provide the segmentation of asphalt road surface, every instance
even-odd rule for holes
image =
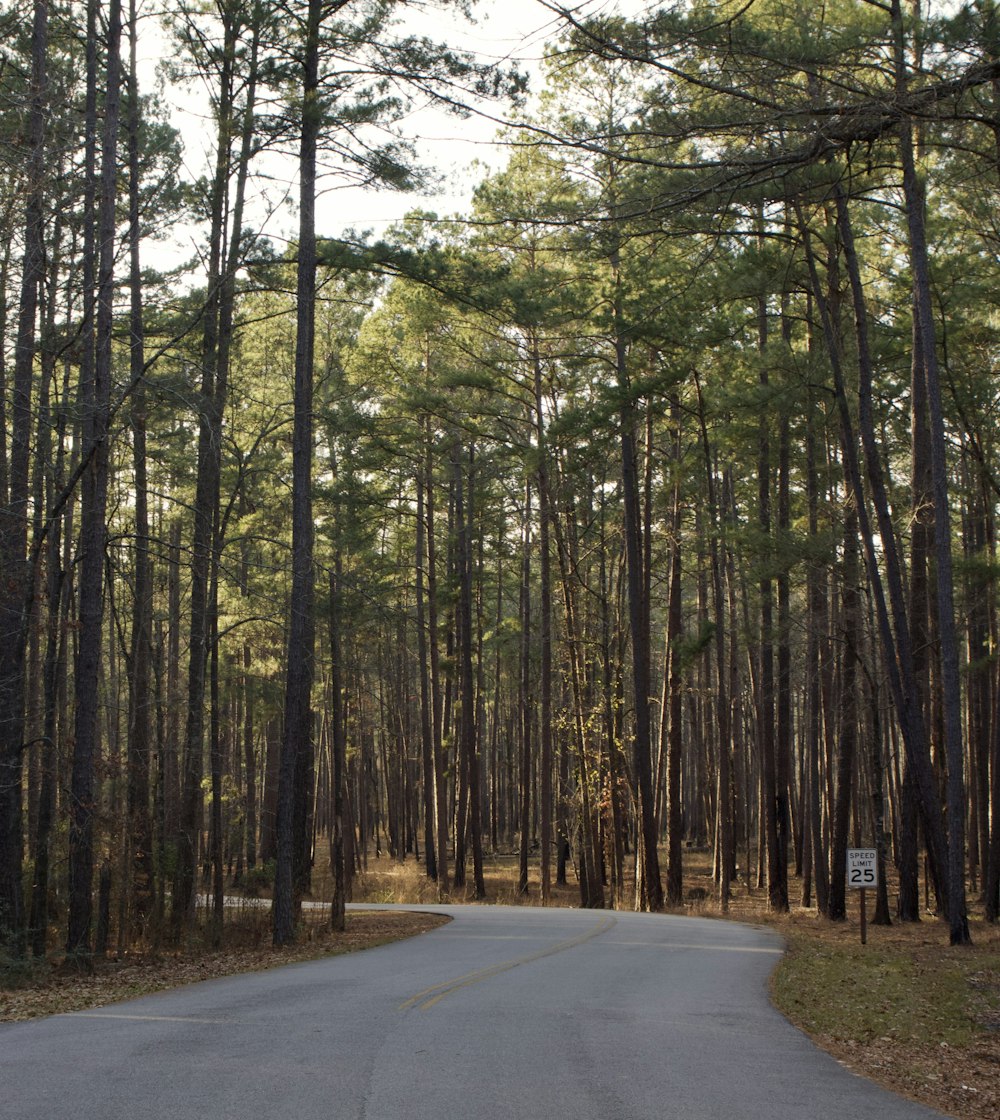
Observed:
[[[448,912],[455,920],[434,932],[365,952],[198,984],[96,1010],[0,1027],[0,1116],[5,1120],[657,1120],[930,1120],[939,1114],[885,1092],[844,1069],[788,1024],[768,1003],[765,984],[780,955],[780,941],[768,931],[722,922],[669,916],[513,907],[420,907]]]

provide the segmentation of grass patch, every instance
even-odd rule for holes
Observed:
[[[950,947],[945,924],[930,919],[918,924],[869,928],[869,944],[861,947],[856,925],[830,923],[803,911],[773,923],[784,935],[789,949],[772,978],[773,1002],[794,1022],[845,1064],[897,1091],[964,1120],[996,1120],[1000,1110],[1000,930],[981,921],[972,922],[973,947]]]
[[[951,950],[928,963],[914,947],[903,953],[897,943],[863,947],[855,944],[834,945],[809,933],[795,931],[789,935],[790,953],[779,967],[774,986],[776,1003],[814,1032],[861,1041],[889,1036],[921,1044],[946,1042],[950,1045],[968,1045],[977,1035],[969,1005],[972,992],[968,980],[969,973],[986,962],[981,951],[972,960],[965,950]]]

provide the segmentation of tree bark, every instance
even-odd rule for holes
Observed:
[[[823,706],[821,688],[827,652],[825,633],[827,623],[826,590],[826,577],[817,564],[812,564],[807,577],[808,625],[807,660],[810,670],[808,675],[806,764],[808,773],[807,784],[809,831],[811,846],[811,861],[817,908],[820,913],[827,913],[829,905],[829,877],[823,841],[823,828],[820,761],[822,749]],[[807,497],[810,541],[815,541],[819,533],[819,477],[816,459],[816,439],[812,417],[814,413],[810,407],[807,431]]]
[[[135,504],[135,549],[132,627],[129,672],[128,775],[128,831],[130,863],[131,927],[133,937],[142,937],[155,904],[152,825],[149,803],[152,695],[151,677],[152,659],[153,578],[151,557],[146,454],[146,397],[142,379],[145,361],[140,250],[138,85],[136,67],[138,29],[136,0],[130,0],[129,23],[128,126],[130,297],[130,381],[135,387],[131,399]]]
[[[617,247],[610,261],[615,278],[614,313],[615,328],[614,349],[618,391],[621,397],[619,419],[628,604],[632,651],[632,688],[634,711],[633,767],[637,798],[640,847],[636,892],[637,906],[656,912],[663,907],[663,892],[658,855],[652,770],[650,700],[651,682],[649,604],[644,592],[647,584],[644,568],[645,550],[642,531],[636,440],[638,422],[628,368],[622,288]]]
[[[331,928],[342,932],[346,927],[346,912],[352,869],[348,867],[345,834],[346,734],[345,686],[343,668],[343,560],[339,546],[335,550],[334,564],[330,574],[330,589],[331,694],[333,813],[331,845],[331,858],[334,887],[331,909]]]
[[[83,455],[87,465],[82,480],[82,500],[80,530],[79,620],[75,683],[75,737],[72,763],[69,844],[69,897],[66,953],[89,956],[92,917],[94,771],[98,751],[99,679],[103,637],[106,512],[110,465],[108,441],[110,410],[117,184],[118,172],[117,150],[121,76],[120,56],[121,0],[111,0],[108,15],[108,32],[100,188],[97,216],[98,255],[96,345],[93,382],[84,387],[84,414]]]
[[[439,895],[446,896],[449,890],[448,847],[449,823],[444,736],[444,699],[442,690],[438,602],[437,555],[435,531],[435,514],[436,506],[430,416],[424,416],[424,474],[426,481],[428,648],[429,655],[433,752],[435,779],[437,836],[437,867]]]
[[[32,413],[31,399],[39,287],[44,277],[44,216],[45,126],[48,86],[47,66],[48,0],[35,0],[32,23],[30,101],[25,139],[27,168],[24,247],[10,411],[10,468],[6,479],[4,508],[0,512],[0,570],[5,574],[0,589],[0,708],[5,716],[0,722],[0,942],[19,956],[25,949],[22,880],[23,849],[22,832],[22,773],[27,629],[32,591],[32,573],[27,557],[29,473]]]
[[[415,585],[416,589],[416,621],[418,648],[418,667],[420,698],[420,718],[425,864],[427,878],[437,880],[436,839],[436,779],[434,763],[433,716],[431,703],[425,595],[426,561],[425,480],[422,465],[417,470]]]
[[[788,911],[787,851],[782,847],[787,838],[779,831],[778,790],[775,731],[775,688],[773,615],[774,601],[773,582],[770,575],[771,556],[763,559],[764,573],[759,582],[760,604],[760,669],[757,693],[757,726],[761,768],[763,842],[766,859],[766,879],[769,908],[781,912]],[[758,521],[762,540],[771,548],[771,482],[769,418],[766,414],[760,419],[758,445]],[[760,349],[764,350],[769,339],[766,307],[761,299],[758,311],[758,338]],[[768,382],[766,365],[761,363],[760,385],[766,389]]]
[[[315,223],[317,150],[322,110],[319,97],[319,40],[323,6],[320,0],[309,0],[304,47],[299,173],[299,238],[297,263],[295,380],[294,389],[292,522],[292,584],[286,674],[284,729],[279,777],[276,831],[277,851],[271,935],[276,946],[292,942],[299,900],[294,896],[301,885],[303,852],[295,840],[303,835],[303,793],[311,774],[312,728],[311,694],[313,679],[314,631],[313,606],[314,597],[312,491],[313,430],[312,415],[316,266],[316,236]]]
[[[681,662],[682,614],[682,536],[681,465],[682,443],[680,402],[675,393],[671,401],[671,419],[673,426],[673,452],[672,539],[667,631],[668,667],[668,733],[666,766],[667,852],[666,902],[675,907],[683,902],[683,869],[682,865],[683,815],[681,780],[683,745],[683,672]],[[728,744],[720,744],[720,754],[728,750]]]
[[[945,750],[947,761],[947,908],[951,944],[970,944],[965,885],[965,822],[966,804],[958,640],[955,620],[945,425],[933,314],[923,200],[914,153],[912,121],[904,115],[898,129],[916,315],[920,332],[927,396],[934,512],[936,580]],[[904,36],[900,0],[892,0],[891,7],[895,41],[894,61],[897,93],[905,96],[908,87]]]
[[[849,837],[851,803],[857,754],[858,732],[858,680],[860,628],[860,607],[858,559],[858,518],[852,503],[846,511],[843,531],[844,549],[843,569],[842,650],[840,678],[840,729],[837,746],[837,783],[832,815],[833,819],[829,882],[829,902],[827,916],[833,920],[846,920],[846,866]]]
[[[540,845],[540,891],[543,904],[548,904],[551,898],[552,795],[553,742],[552,737],[552,601],[551,580],[549,468],[542,385],[542,363],[537,339],[532,338],[531,343],[536,438],[539,542],[540,729],[539,787]]]
[[[532,686],[531,651],[531,518],[532,498],[530,481],[525,482],[521,535],[521,574],[519,596],[520,639],[519,646],[519,718],[520,740],[519,779],[519,862],[518,895],[527,896],[529,889],[529,860],[531,836],[532,730],[534,723],[534,694]]]

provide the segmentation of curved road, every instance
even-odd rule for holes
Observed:
[[[765,986],[782,948],[768,931],[717,921],[640,914],[493,906],[487,907],[412,907],[449,913],[452,923],[428,934],[365,952],[198,984],[101,1009],[0,1027],[0,1116],[5,1120],[560,1120],[806,1120],[819,1117],[930,1120],[940,1114],[888,1094],[845,1070],[786,1022],[769,1004]]]

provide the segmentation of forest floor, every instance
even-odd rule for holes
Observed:
[[[10,964],[0,974],[0,1022],[25,1020],[53,1014],[84,1010],[196,982],[366,949],[409,937],[446,923],[449,919],[435,914],[374,911],[349,911],[344,932],[331,932],[325,911],[304,912],[299,938],[294,945],[275,949],[271,944],[270,909],[250,906],[227,917],[223,947],[213,947],[207,934],[194,935],[185,946],[130,952],[94,962],[90,970],[59,960],[16,968]]]
[[[788,951],[772,977],[772,998],[782,1012],[847,1067],[897,1092],[965,1120],[996,1120],[1000,1115],[1000,931],[982,922],[972,922],[973,947],[953,947],[948,944],[948,926],[930,916],[921,922],[869,928],[867,945],[861,946],[858,920],[835,924],[804,910],[771,923],[785,936]]]
[[[779,1009],[847,1067],[894,1090],[962,1120],[996,1120],[1000,1113],[1000,930],[972,915],[973,947],[950,948],[947,926],[929,914],[919,923],[868,928],[867,944],[862,947],[856,893],[848,897],[849,920],[835,924],[819,917],[814,909],[794,905],[787,916],[768,912],[765,891],[735,883],[729,918],[771,927],[784,938],[789,950],[772,977],[772,996]],[[329,932],[324,911],[305,911],[301,938],[291,949],[271,948],[269,910],[254,901],[227,914],[224,948],[212,948],[207,937],[193,937],[185,948],[126,954],[98,963],[91,973],[52,962],[20,971],[0,967],[0,1022],[89,1008],[185,983],[375,946],[432,928],[444,920],[429,914],[350,911],[345,934]],[[422,863],[369,856],[367,869],[355,880],[353,898],[358,903],[437,903],[437,886],[424,876]],[[684,855],[685,905],[673,911],[708,918],[721,918],[715,900],[708,852],[689,850]],[[517,857],[499,856],[486,860],[487,902],[540,905],[536,868],[526,899],[516,893]],[[553,885],[552,905],[580,905],[572,867],[565,885]],[[314,875],[314,898],[329,899],[331,883],[323,868]],[[447,901],[472,901],[470,890],[452,892]]]

